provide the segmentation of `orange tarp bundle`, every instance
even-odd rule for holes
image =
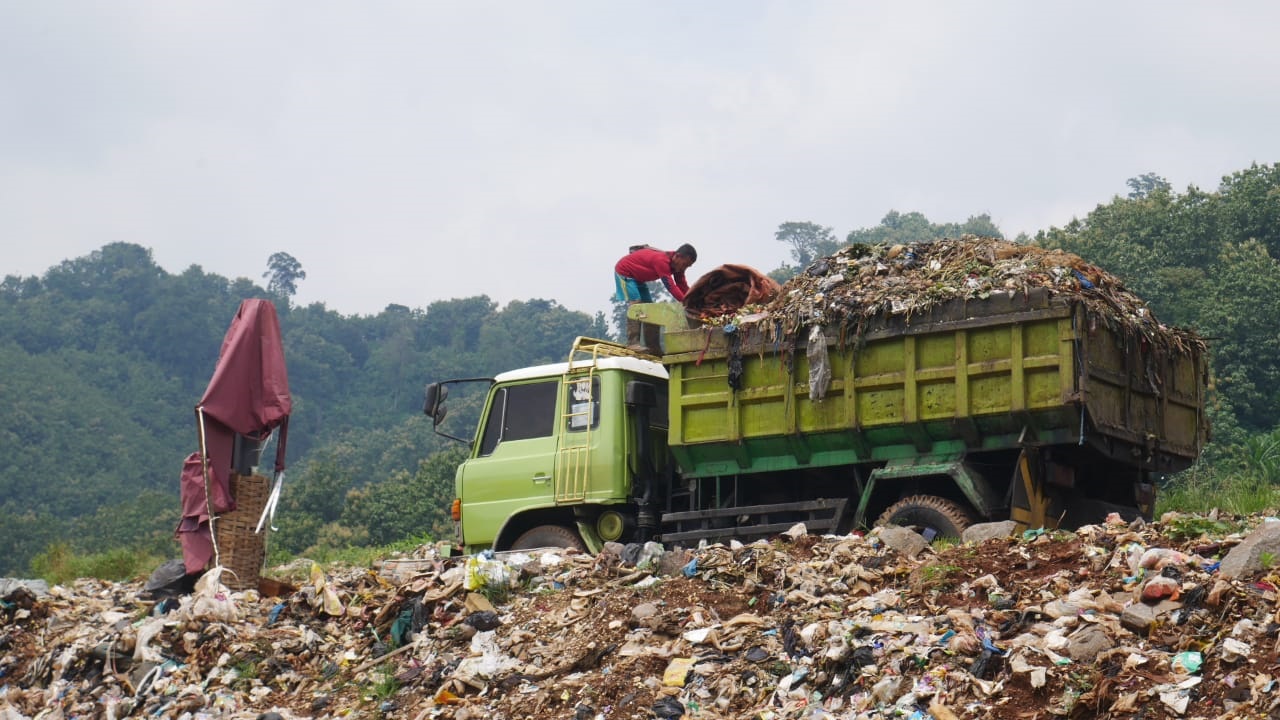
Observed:
[[[724,264],[701,276],[690,289],[684,303],[688,317],[697,320],[735,313],[746,305],[768,303],[782,290],[777,282],[755,269],[744,265]]]

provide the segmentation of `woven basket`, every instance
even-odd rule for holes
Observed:
[[[230,492],[236,503],[236,510],[218,516],[214,523],[215,540],[222,566],[227,570],[222,577],[222,582],[231,590],[257,589],[265,561],[266,545],[266,527],[263,533],[254,532],[269,497],[270,483],[266,477],[255,475],[243,476],[233,472],[230,477]]]

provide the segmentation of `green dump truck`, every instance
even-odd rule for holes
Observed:
[[[945,302],[913,315],[885,312],[856,327],[812,325],[786,334],[766,322],[689,327],[683,316],[658,306],[632,306],[632,316],[667,320],[663,357],[640,356],[615,343],[579,338],[565,363],[515,370],[490,379],[449,380],[427,386],[426,413],[440,421],[449,384],[482,381],[490,384],[469,457],[457,470],[454,511],[464,552],[558,546],[596,550],[606,541],[658,540],[672,544],[759,538],[804,523],[810,532],[845,532],[887,522],[915,528],[927,536],[955,536],[973,522],[1012,518],[1023,527],[1058,527],[1100,521],[1110,512],[1151,518],[1158,479],[1192,464],[1209,436],[1204,411],[1207,376],[1205,347],[1178,334],[1148,334],[1070,296],[1031,288],[974,300]]]

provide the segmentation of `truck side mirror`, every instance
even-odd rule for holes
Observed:
[[[448,394],[448,387],[440,383],[432,383],[426,386],[425,395],[424,414],[432,418],[435,425],[439,425],[446,418],[447,410],[445,404]]]

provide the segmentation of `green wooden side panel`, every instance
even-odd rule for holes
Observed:
[[[740,389],[730,389],[731,348],[722,328],[703,328],[667,333],[672,451],[689,477],[835,465],[955,452],[1016,447],[1025,429],[1040,443],[1068,443],[1079,437],[1083,406],[1099,429],[1128,442],[1153,442],[1180,458],[1194,458],[1206,437],[1203,416],[1203,358],[1174,353],[1150,354],[1143,363],[1121,335],[1106,327],[1084,326],[1084,310],[1079,305],[1042,296],[1025,302],[986,307],[977,302],[909,322],[894,317],[854,338],[828,331],[827,346],[831,383],[822,399],[810,400],[810,368],[803,341],[784,347],[762,327],[746,325],[739,329]],[[1153,373],[1160,389],[1151,388]]]

